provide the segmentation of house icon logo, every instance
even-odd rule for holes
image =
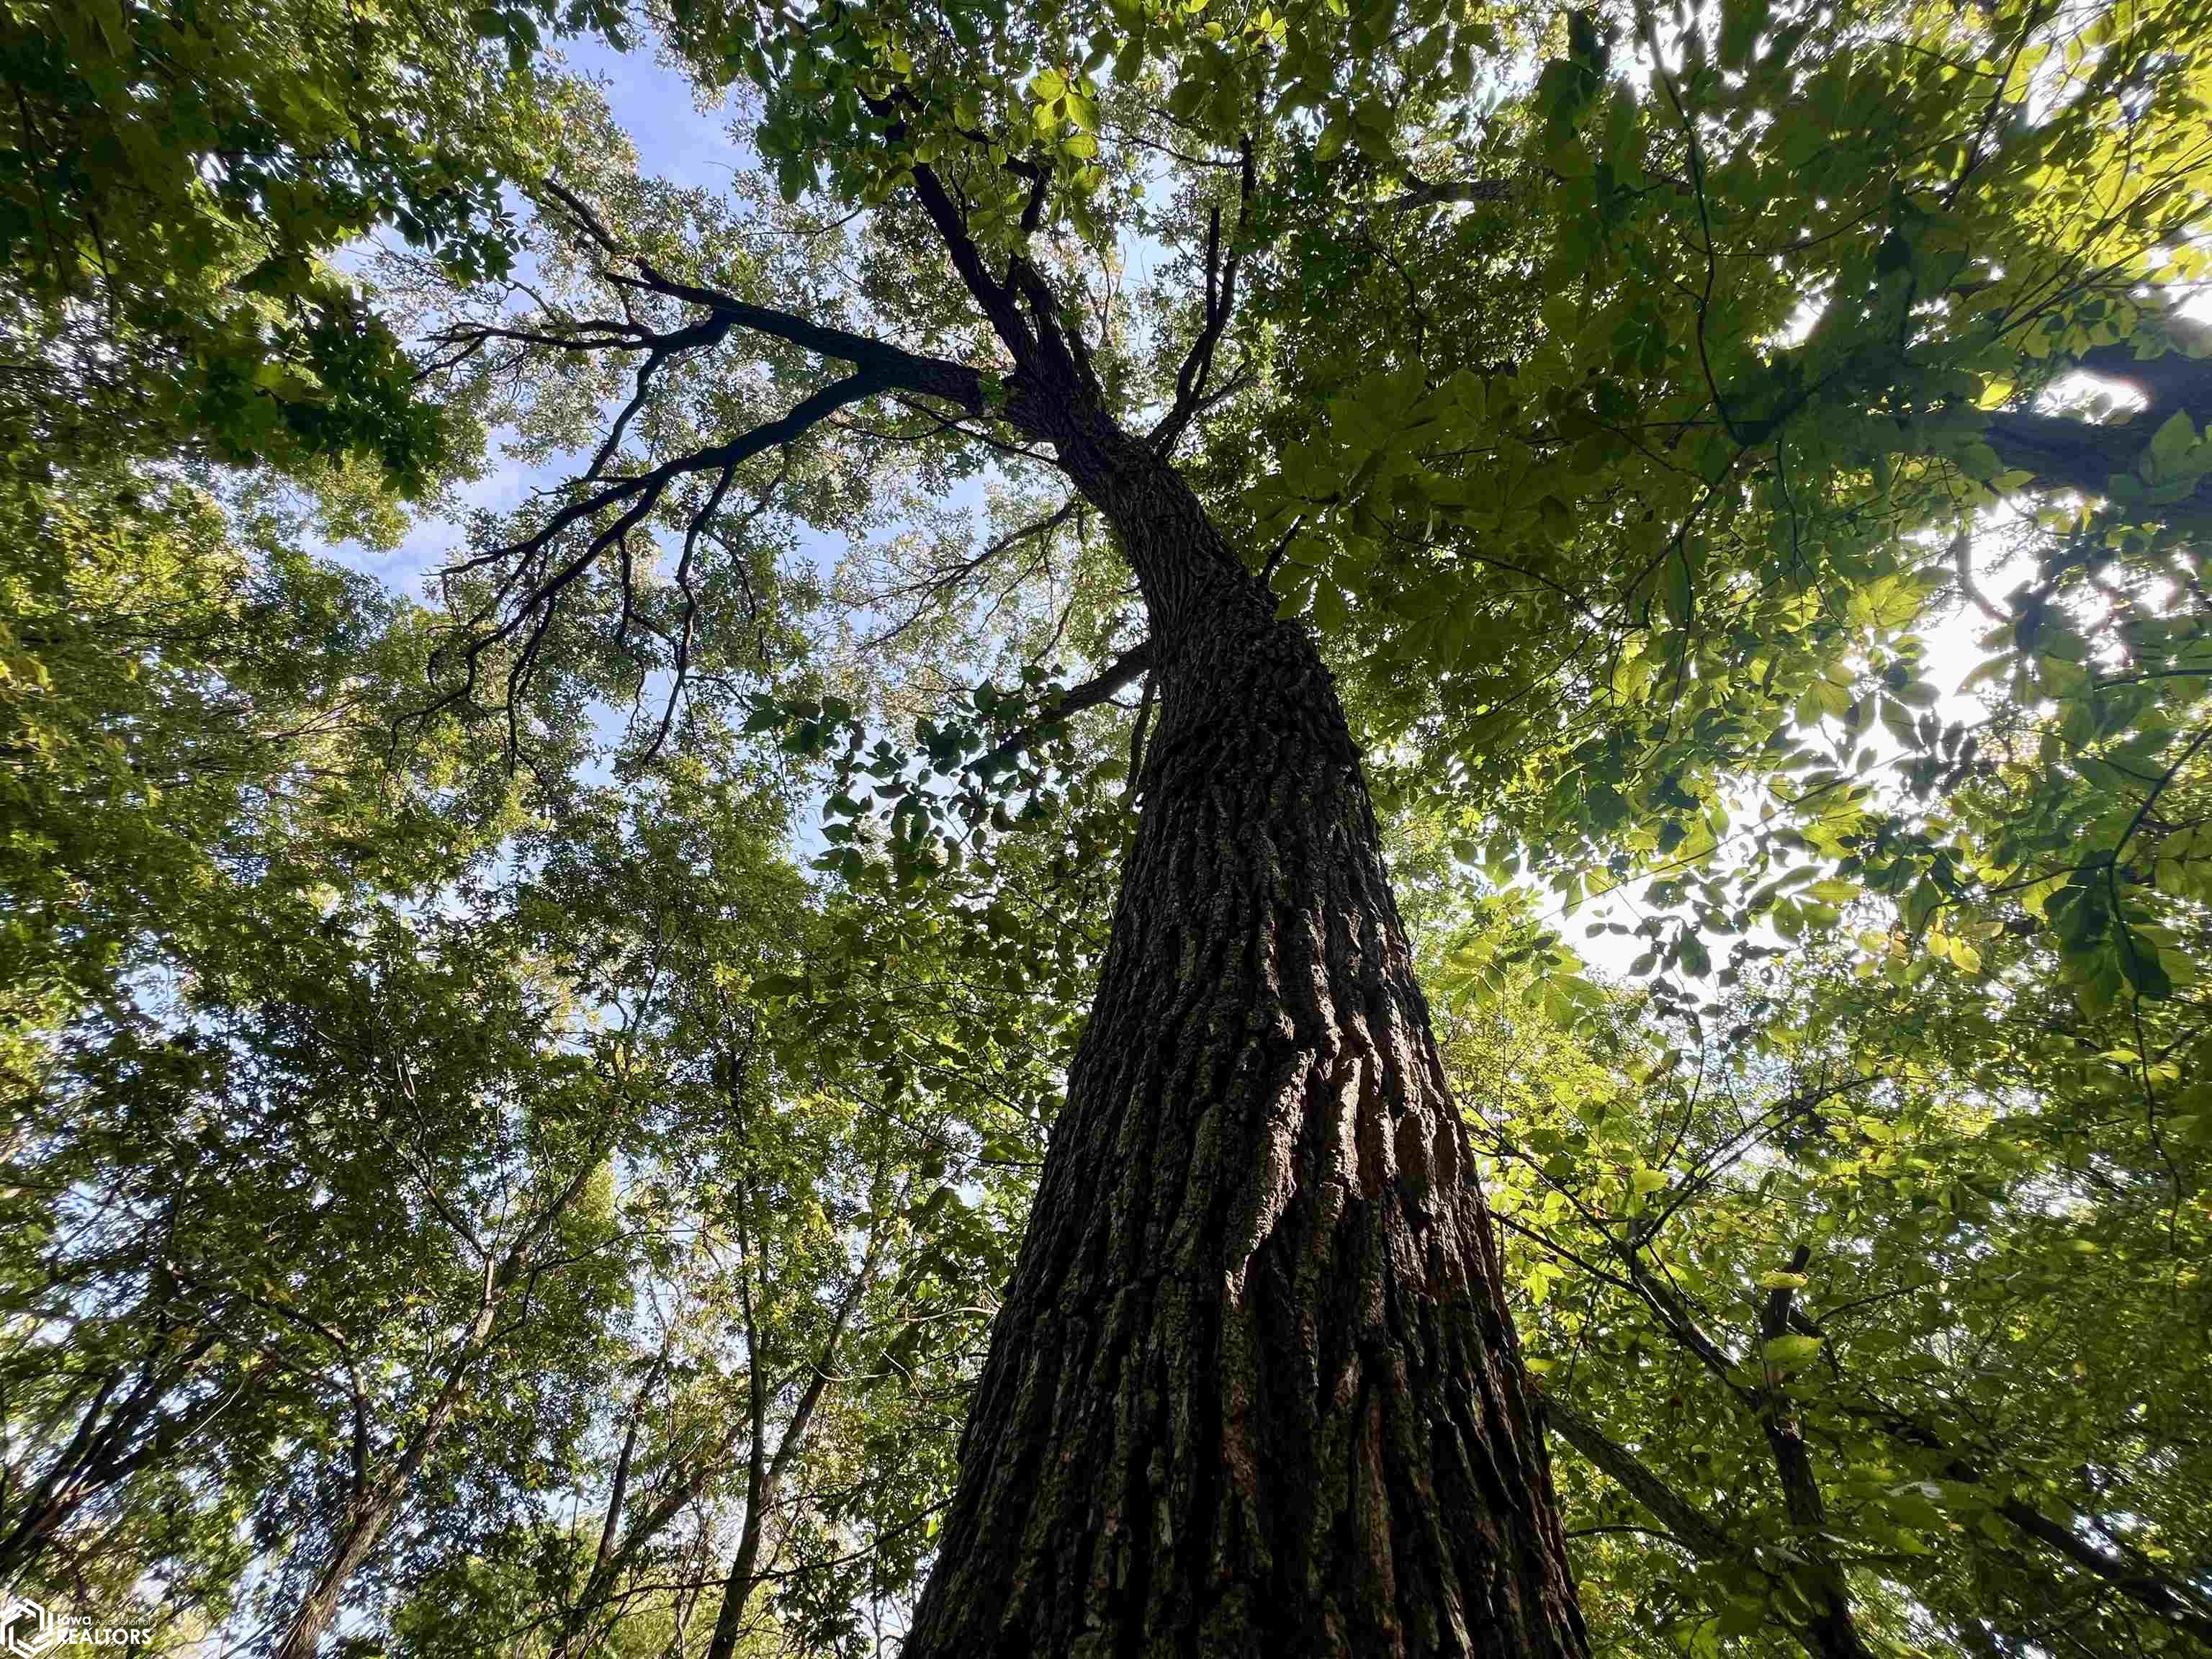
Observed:
[[[9,1595],[0,1600],[0,1648],[21,1659],[39,1659],[60,1644],[63,1635],[42,1604],[21,1595]]]

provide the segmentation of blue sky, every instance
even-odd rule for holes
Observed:
[[[727,110],[701,110],[689,79],[662,64],[650,48],[621,54],[596,40],[576,43],[564,54],[568,65],[601,82],[612,112],[630,137],[645,173],[689,187],[714,188],[751,161],[750,148],[734,135]],[[430,518],[418,523],[398,546],[383,550],[350,543],[330,550],[337,558],[405,592],[422,594],[427,578],[446,561],[459,538],[451,522]],[[563,462],[527,468],[500,455],[496,439],[487,472],[459,492],[463,507],[502,511],[519,505],[530,489],[556,484],[568,471]]]
[[[691,82],[643,50],[618,54],[595,40],[565,54],[571,66],[603,81],[612,112],[630,136],[646,173],[687,186],[708,188],[751,161],[750,148],[732,137],[729,116],[723,109],[703,112],[696,106]]]

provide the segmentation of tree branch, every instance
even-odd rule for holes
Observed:
[[[2203,1609],[2203,1596],[2145,1566],[2081,1537],[2072,1528],[2051,1518],[2032,1504],[2007,1492],[1992,1504],[1997,1514],[2024,1534],[2124,1595],[2161,1620],[2185,1632],[2212,1650],[2212,1619]],[[1870,1414],[1886,1431],[1902,1442],[1948,1457],[1941,1470],[1945,1478],[1966,1486],[1989,1486],[1989,1477],[1968,1458],[1958,1455],[1942,1435],[1914,1419],[1885,1407]]]
[[[672,278],[644,257],[627,251],[579,197],[549,178],[542,186],[568,210],[607,258],[632,266],[635,275],[609,269],[601,274],[617,286],[672,298],[708,312],[715,322],[693,325],[713,337],[688,343],[711,343],[734,326],[798,346],[815,355],[848,362],[887,388],[949,400],[971,413],[984,413],[987,408],[981,373],[967,366],[912,352],[872,337],[819,323],[792,313],[749,301],[721,290]],[[679,335],[645,336],[635,342],[641,347],[676,344]],[[630,325],[592,325],[607,331]]]
[[[1510,199],[1511,187],[1509,180],[1492,179],[1415,182],[1399,195],[1382,199],[1375,204],[1382,210],[1402,210],[1453,203],[1496,203]]]
[[[1205,263],[1206,289],[1204,320],[1199,336],[1178,370],[1176,398],[1169,411],[1147,435],[1146,441],[1162,454],[1171,449],[1200,409],[1218,347],[1234,311],[1237,279],[1243,255],[1242,240],[1256,188],[1256,172],[1249,135],[1242,141],[1239,182],[1239,219],[1224,258],[1220,255],[1221,214],[1218,205],[1210,215]]]
[[[1032,720],[1008,734],[970,767],[987,775],[1025,749],[1047,728],[1103,702],[1152,668],[1156,653],[1149,640],[1128,651],[1094,679],[1060,693]]]
[[[1806,1632],[1808,1648],[1821,1659],[1869,1659],[1869,1651],[1857,1626],[1848,1582],[1828,1543],[1825,1505],[1809,1449],[1779,1375],[1771,1361],[1754,1397],[1761,1426],[1774,1461],[1786,1512],[1808,1568],[1804,1587],[1813,1601]],[[1761,1310],[1759,1334],[1763,1344],[1774,1341],[1787,1332],[1795,1290],[1787,1281],[1771,1291]],[[1789,1274],[1800,1276],[1811,1258],[1810,1247],[1800,1243],[1789,1259]]]
[[[785,414],[732,439],[672,459],[643,473],[617,478],[562,507],[531,535],[450,566],[442,574],[447,582],[472,571],[504,565],[510,567],[491,595],[468,616],[461,684],[410,717],[419,722],[474,699],[484,654],[520,635],[524,641],[506,678],[511,742],[515,736],[515,717],[556,607],[562,593],[647,517],[676,480],[702,471],[724,474],[761,453],[795,441],[835,411],[885,390],[883,383],[866,374],[856,374],[818,389]],[[589,537],[581,551],[548,570],[552,549],[565,532],[583,520],[619,507],[614,522]],[[718,507],[724,491],[718,488],[692,523],[694,530]]]
[[[1737,1553],[1723,1530],[1634,1454],[1608,1437],[1596,1425],[1555,1393],[1543,1395],[1547,1425],[1656,1518],[1677,1543],[1701,1560],[1724,1560]]]

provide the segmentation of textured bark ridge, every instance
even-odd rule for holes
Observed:
[[[1114,525],[1144,587],[1155,634],[1160,718],[1140,778],[1145,804],[1096,1003],[963,1445],[961,1486],[907,1648],[908,1659],[1150,1655],[1577,1656],[1585,1653],[1533,1398],[1525,1385],[1468,1140],[1448,1092],[1380,856],[1371,807],[1338,699],[1310,641],[1231,555],[1182,481],[1144,445],[1097,424],[1060,440],[1062,462]]]

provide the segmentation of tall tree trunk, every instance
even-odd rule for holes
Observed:
[[[1585,1652],[1534,1398],[1524,1379],[1469,1143],[1449,1094],[1388,882],[1357,751],[1316,646],[1230,550],[1185,483],[1153,448],[1078,407],[1055,437],[1062,464],[1111,525],[1143,587],[1157,653],[1158,720],[1140,776],[1144,803],[1093,1011],[961,1449],[961,1481],[905,1659],[1147,1655],[1579,1656]]]
[[[617,1549],[617,1540],[622,1538],[629,1480],[646,1412],[658,1382],[667,1368],[673,1336],[672,1327],[635,1397],[610,1485],[608,1498],[592,1565],[584,1587],[573,1602],[564,1607],[552,1650],[553,1659],[580,1659],[589,1640],[587,1628],[619,1564],[626,1559],[628,1552]]]
[[[173,1322],[157,1304],[152,1345],[135,1374],[116,1370],[101,1378],[69,1440],[22,1495],[0,1493],[0,1589],[11,1589],[43,1558],[86,1504],[118,1486],[146,1466],[164,1461],[233,1401],[234,1395],[220,1395],[193,1409],[165,1417],[161,1411],[219,1343],[214,1334],[201,1337],[173,1359],[164,1358]]]
[[[766,1452],[769,1358],[763,1342],[761,1326],[749,1291],[744,1300],[750,1385],[752,1437],[744,1518],[709,1645],[708,1659],[732,1659],[743,1635],[750,1598],[762,1579],[761,1557],[771,1516],[790,1464],[805,1442],[812,1418],[830,1384],[839,1362],[839,1349],[853,1315],[875,1281],[884,1238],[882,1171],[879,1168],[871,1190],[871,1206],[878,1213],[860,1267],[839,1303],[830,1331],[772,1456]],[[763,1263],[762,1292],[764,1299],[769,1290]],[[741,1218],[739,1237],[745,1237]]]
[[[1869,1650],[1857,1628],[1848,1580],[1827,1539],[1825,1506],[1808,1449],[1795,1413],[1783,1401],[1766,1407],[1763,1426],[1776,1465],[1797,1550],[1806,1564],[1797,1580],[1808,1604],[1804,1626],[1810,1645],[1824,1659],[1869,1659]]]

